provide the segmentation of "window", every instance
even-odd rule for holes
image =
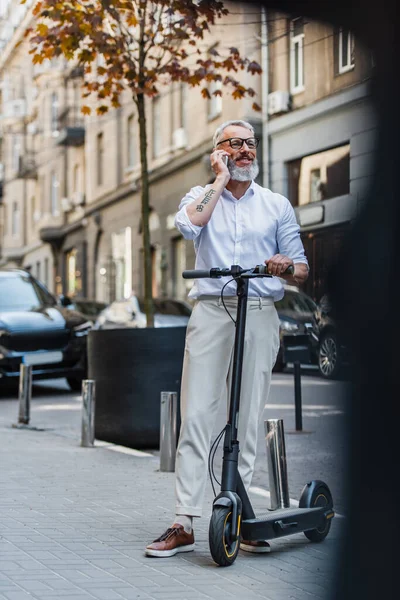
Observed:
[[[292,94],[298,93],[304,91],[304,25],[302,17],[291,20],[290,26],[290,88]]]
[[[318,169],[312,169],[310,173],[310,202],[314,202],[322,200],[322,188],[321,173],[321,169],[317,168]]]
[[[73,172],[73,183],[72,187],[73,193],[73,202],[78,205],[81,203],[81,198],[82,194],[81,192],[82,188],[81,175],[81,169],[80,165],[76,164],[74,167]]]
[[[31,199],[30,203],[31,205],[31,222],[34,223],[35,223],[35,218],[36,204],[36,200],[35,196],[32,196]]]
[[[186,248],[185,241],[181,236],[176,238],[172,239],[172,281],[173,287],[172,292],[174,297],[180,300],[186,299],[187,293],[187,282],[182,277],[182,273],[186,268]]]
[[[104,144],[103,133],[99,133],[97,136],[97,183],[99,186],[103,184],[103,172],[104,150]]]
[[[36,277],[40,282],[41,278],[41,265],[40,261],[37,261],[36,264]]]
[[[51,214],[54,216],[58,216],[59,213],[58,208],[58,191],[59,183],[57,180],[56,174],[53,172],[51,173],[50,192],[50,206]]]
[[[183,83],[180,83],[179,88],[178,95],[179,93],[178,100],[179,104],[178,115],[178,128],[186,129],[187,125],[187,85]]]
[[[17,134],[18,135],[13,135],[11,143],[11,162],[12,168],[14,172],[17,172],[19,168],[19,164],[21,153],[21,136]]]
[[[287,163],[288,173],[288,196],[292,206],[297,206],[320,201],[348,194],[350,190],[350,143],[311,155],[306,156]]]
[[[136,145],[135,130],[135,126],[134,115],[130,115],[128,119],[127,134],[127,161],[128,167],[134,167],[136,160]]]
[[[54,134],[58,134],[58,97],[57,95],[54,91],[51,96],[51,132]]]
[[[114,288],[115,298],[118,300],[129,298],[132,293],[132,232],[131,227],[127,227],[117,232],[113,232],[111,237],[112,247],[112,257],[114,268]]]
[[[161,140],[161,105],[160,98],[159,96],[152,99],[152,116],[153,134],[152,138],[153,154],[154,159],[160,154],[162,145]]]
[[[339,73],[343,73],[348,71],[354,68],[354,38],[352,32],[346,29],[340,28],[339,33],[339,43],[338,47],[339,55]]]
[[[48,286],[49,288],[49,258],[46,257],[44,260],[44,282],[47,288]]]
[[[20,232],[20,212],[18,203],[15,200],[12,204],[12,226],[11,230],[12,236],[18,236]]]
[[[78,251],[76,248],[72,248],[71,250],[66,253],[66,259],[67,281],[67,295],[71,296],[71,297],[78,293],[82,290],[82,285],[81,272],[78,268]]]

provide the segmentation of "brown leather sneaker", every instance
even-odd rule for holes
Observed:
[[[154,557],[169,557],[181,552],[188,552],[194,550],[195,543],[193,531],[190,534],[185,531],[182,525],[174,523],[171,528],[168,528],[165,533],[146,547],[145,552],[146,555]]]
[[[270,545],[267,541],[245,540],[240,541],[240,549],[248,552],[257,553],[269,553],[271,549]]]

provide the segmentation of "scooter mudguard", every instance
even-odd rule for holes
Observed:
[[[302,491],[299,502],[299,508],[308,508],[312,506],[312,500],[315,496],[316,492],[319,487],[323,487],[330,491],[326,483],[320,480],[312,480],[305,484]]]
[[[223,491],[216,497],[213,503],[213,507],[218,506],[230,508],[232,511],[232,526],[231,535],[232,539],[236,539],[238,535],[238,515],[241,515],[242,509],[242,502],[240,498],[236,493],[229,491]]]

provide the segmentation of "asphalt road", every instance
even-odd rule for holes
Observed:
[[[347,511],[346,491],[344,483],[347,449],[346,441],[348,396],[348,384],[344,381],[325,381],[315,372],[303,372],[301,379],[302,421],[302,430],[296,432],[294,384],[294,375],[290,372],[273,375],[270,395],[264,411],[264,419],[273,418],[283,419],[284,428],[289,491],[290,498],[296,500],[300,498],[302,489],[306,482],[312,479],[320,479],[327,483],[333,495],[335,510],[340,514],[345,515]],[[65,380],[50,380],[35,383],[32,392],[30,426],[40,429],[57,431],[59,434],[80,439],[81,431],[81,395],[70,391]],[[260,422],[257,462],[252,487],[265,497],[266,508],[270,507],[268,494],[269,484],[263,422]],[[18,421],[18,391],[16,387],[5,389],[0,386],[0,426],[10,426]],[[215,429],[215,435],[223,428],[226,416],[226,407],[222,405]],[[215,471],[218,478],[222,449],[222,443],[215,458]]]

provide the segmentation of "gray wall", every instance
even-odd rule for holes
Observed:
[[[373,176],[377,121],[370,101],[368,84],[362,83],[314,104],[271,120],[267,128],[270,138],[270,188],[274,191],[288,196],[287,162],[311,154],[350,142],[350,194],[316,203],[324,205],[324,221],[319,226],[324,227],[352,219],[361,205]],[[310,206],[296,208],[296,213]]]

